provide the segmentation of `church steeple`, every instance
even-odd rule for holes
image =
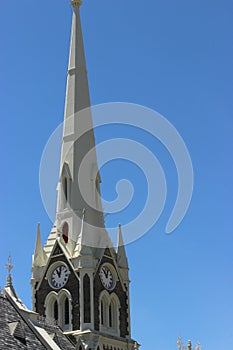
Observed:
[[[81,0],[73,0],[71,4],[73,8],[73,13],[67,81],[59,181],[58,186],[57,209],[55,222],[44,248],[42,248],[39,225],[32,270],[33,275],[31,280],[32,288],[33,309],[48,319],[55,319],[61,328],[75,340],[77,349],[103,350],[111,348],[127,349],[131,350],[135,349],[135,341],[131,340],[128,264],[121,231],[119,226],[119,240],[117,253],[113,247],[104,225],[104,218],[100,194],[100,177],[98,169],[87,74],[80,15]]]
[[[57,230],[57,234],[52,231],[45,248],[46,252],[50,254],[57,237],[61,237],[61,241],[70,256],[71,256],[81,248],[76,246],[82,241],[85,245],[94,248],[107,239],[104,230],[104,220],[99,188],[101,180],[98,169],[92,117],[90,105],[90,99],[87,72],[80,15],[80,7],[83,3],[79,0],[75,0],[71,2],[73,9],[73,13],[70,46],[65,105],[60,170],[58,187],[57,208],[56,220],[55,225]],[[79,171],[82,163],[84,171]],[[82,240],[80,235],[83,235]]]

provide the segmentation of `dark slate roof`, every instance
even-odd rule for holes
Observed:
[[[50,324],[47,324],[45,319],[44,323],[43,321],[39,321],[39,325],[46,330],[48,334],[53,335],[52,338],[57,345],[62,349],[67,350],[71,350],[75,349],[75,347],[71,341],[66,337],[58,326]]]
[[[0,296],[0,350],[4,350],[9,349],[9,350],[26,349],[35,349],[42,350],[46,349],[37,338],[29,328],[27,324],[22,319],[16,310],[11,304],[6,297]],[[11,333],[9,325],[14,322],[19,322],[16,330],[13,335]]]
[[[61,329],[57,326],[52,324],[48,324],[45,320],[40,320],[30,319],[29,313],[22,311],[18,306],[14,299],[7,292],[3,295],[0,295],[0,350],[13,350],[24,349],[37,350],[52,349],[48,345],[45,338],[38,333],[36,327],[40,327],[43,328],[58,346],[61,350],[74,350],[75,346],[70,341],[63,333]]]

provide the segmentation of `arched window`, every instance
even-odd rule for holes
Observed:
[[[109,306],[109,327],[112,328],[113,326],[113,308],[112,301]]]
[[[100,324],[105,327],[109,326],[108,325],[108,309],[109,305],[108,300],[106,295],[103,295],[102,299],[101,297],[100,306]]]
[[[72,330],[72,309],[71,296],[70,292],[64,289],[58,293],[59,304],[60,306],[59,310],[60,312],[59,318],[60,326],[64,332],[65,331]]]
[[[119,335],[120,333],[120,327],[119,323],[120,315],[120,303],[118,298],[116,294],[115,293],[109,294],[105,291],[101,294],[100,301],[99,311],[100,313],[100,330],[107,332],[111,334],[115,334]]]
[[[119,333],[119,315],[120,303],[118,298],[115,293],[113,293],[110,298],[109,311],[109,326],[112,330],[114,332]]]
[[[70,314],[69,305],[69,301],[67,297],[66,297],[65,301],[64,314],[64,321],[65,325],[68,325],[69,324]]]
[[[65,243],[67,244],[68,242],[69,226],[67,222],[65,222],[62,227],[62,236]]]
[[[63,180],[63,190],[65,198],[66,202],[68,198],[68,182],[66,176]]]
[[[68,330],[72,330],[72,301],[70,292],[64,289],[62,289],[57,293],[53,291],[48,294],[45,300],[45,314],[48,319],[52,320],[56,320],[58,324],[63,330],[63,331]]]
[[[101,317],[100,315],[101,321],[101,325],[105,324],[104,323],[104,304],[102,299],[101,302]]]
[[[53,308],[53,317],[55,321],[58,321],[58,304],[57,300],[55,300]]]
[[[91,308],[90,301],[90,279],[88,275],[89,274],[85,274],[84,279],[83,277],[83,282],[84,304],[84,321],[85,323],[89,323],[91,322],[91,318],[90,309]]]
[[[45,316],[50,320],[54,320],[58,321],[58,304],[57,293],[53,291],[47,295],[47,296],[45,300]]]

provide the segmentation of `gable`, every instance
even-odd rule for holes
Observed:
[[[37,291],[41,288],[41,284],[48,278],[48,272],[51,266],[52,265],[57,262],[62,262],[68,265],[71,272],[75,274],[77,278],[78,278],[76,274],[70,261],[66,256],[66,254],[63,249],[61,245],[59,243],[57,239],[52,250],[52,251],[48,260],[42,276],[41,277],[40,281],[36,286],[36,291]]]
[[[100,267],[104,264],[108,264],[112,265],[115,271],[117,276],[117,280],[121,283],[122,289],[125,291],[126,286],[125,285],[123,282],[119,269],[118,264],[117,266],[116,256],[115,252],[113,248],[106,247],[103,253],[102,257],[99,262],[97,267],[95,275],[96,275],[99,273]]]
[[[62,255],[63,253],[63,252],[59,244],[58,245],[58,241],[57,244],[55,246],[54,250],[51,255],[51,257],[53,257],[57,255]]]
[[[119,332],[120,336],[124,338],[129,335],[129,325],[128,321],[129,317],[129,306],[128,293],[126,287],[123,282],[120,275],[116,260],[111,251],[112,249],[106,248],[100,261],[97,268],[94,278],[94,316],[95,330],[99,331],[103,328],[102,324],[100,311],[102,306],[101,303],[102,297],[104,294],[109,301],[114,295],[119,301]],[[105,268],[111,271],[113,280],[114,280],[113,287],[109,288],[104,284],[104,280],[101,280],[101,271]]]
[[[38,313],[43,316],[47,313],[45,311],[46,298],[49,294],[53,292],[57,294],[63,290],[67,291],[70,293],[73,305],[72,312],[73,323],[73,327],[78,329],[80,320],[79,319],[79,278],[72,265],[69,260],[66,256],[61,246],[57,242],[52,252],[46,267],[45,271],[41,280],[36,289],[35,294],[35,308]],[[58,288],[52,285],[51,280],[53,272],[60,266],[66,266],[68,273],[68,278],[64,285]]]
[[[108,256],[108,257],[112,258],[112,255],[109,248],[107,247],[106,249],[105,247],[104,256]]]

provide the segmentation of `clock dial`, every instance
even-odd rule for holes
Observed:
[[[64,265],[58,265],[53,271],[51,275],[51,284],[53,287],[58,289],[62,287],[67,283],[69,276],[69,272],[68,268]]]
[[[100,271],[100,278],[102,283],[105,288],[109,290],[113,289],[114,283],[113,275],[109,268],[105,266],[103,266]]]

